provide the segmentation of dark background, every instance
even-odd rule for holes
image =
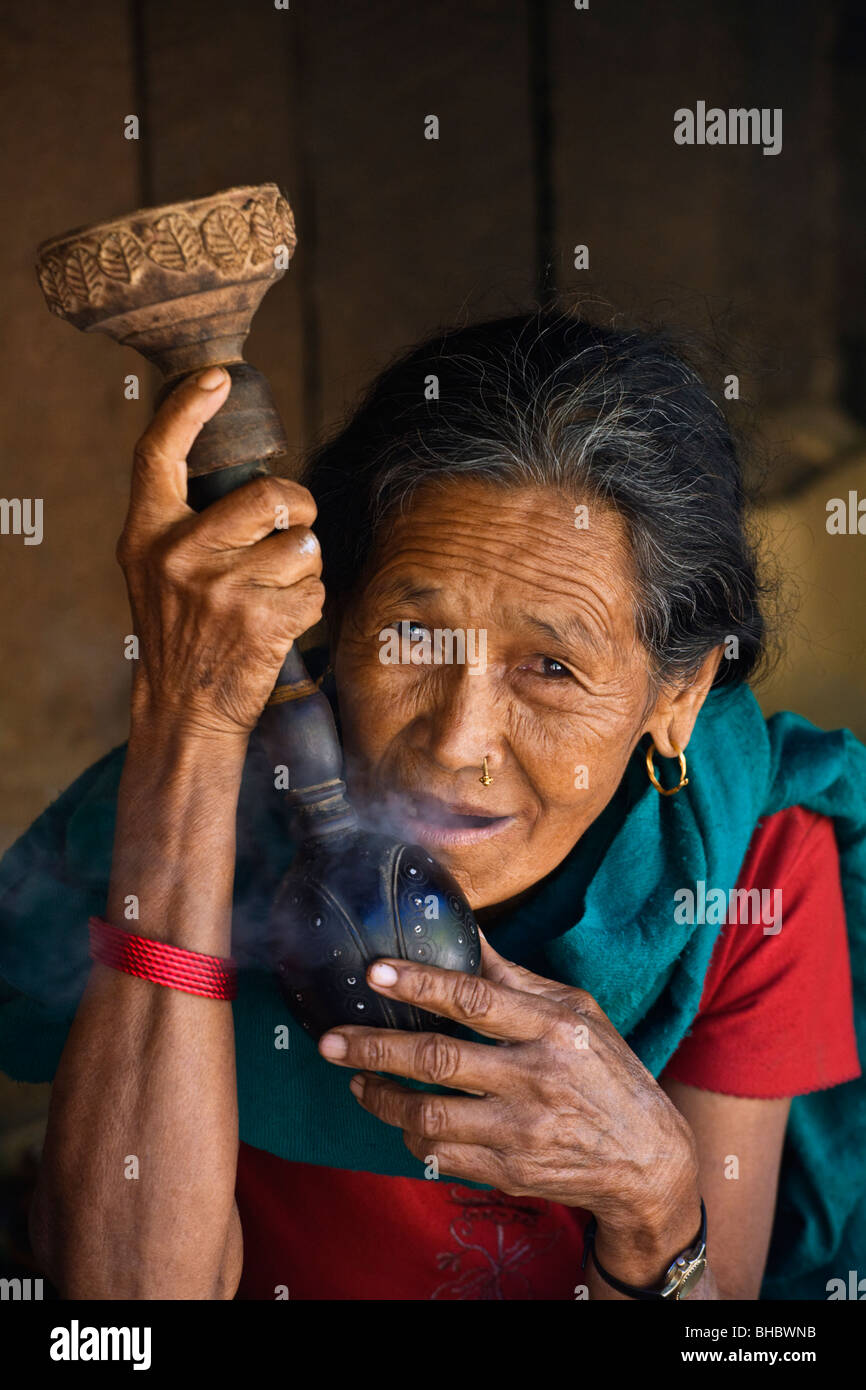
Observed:
[[[586,12],[563,0],[294,0],[285,12],[268,0],[45,0],[37,6],[2,3],[3,337],[0,363],[2,495],[44,498],[43,545],[1,536],[0,848],[11,842],[77,773],[125,735],[129,667],[121,652],[130,621],[113,547],[123,519],[131,446],[148,419],[152,385],[145,377],[141,402],[125,401],[122,381],[142,360],[97,335],[86,341],[47,313],[32,269],[36,243],[69,227],[238,184],[278,181],[293,204],[300,241],[289,274],[264,300],[247,351],[272,382],[297,462],[316,437],[336,426],[378,367],[435,325],[526,308],[557,293],[595,318],[669,323],[706,348],[713,386],[737,373],[741,395],[727,415],[747,437],[750,475],[765,477],[759,519],[799,607],[786,618],[787,656],[760,695],[766,710],[793,706],[827,727],[847,724],[865,736],[864,537],[826,535],[826,501],[854,489],[866,497],[866,190],[864,184],[866,25],[863,3],[795,0],[592,0]],[[29,1185],[24,1166],[41,1137],[47,1088],[2,1085],[6,1122],[0,1140],[9,1260],[22,1256],[19,1199]],[[673,139],[675,109],[707,106],[783,108],[783,152],[765,157],[757,146],[677,147]],[[590,271],[573,268],[575,245],[589,246]],[[140,140],[124,139],[126,115],[140,117]],[[440,118],[439,141],[423,138],[428,114]]]

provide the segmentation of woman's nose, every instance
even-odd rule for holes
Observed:
[[[481,767],[484,756],[494,762],[502,739],[502,716],[501,703],[497,696],[496,683],[490,671],[455,666],[443,668],[437,680],[431,683],[430,704],[416,722],[418,740],[429,757],[447,771],[455,772],[467,767]]]

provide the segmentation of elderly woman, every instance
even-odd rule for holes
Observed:
[[[228,376],[215,367],[172,393],[139,444],[120,554],[140,643],[128,743],[82,777],[6,856],[2,878],[3,1067],[26,1080],[57,1076],[31,1226],[38,1256],[64,1295],[90,1298],[719,1299],[834,1296],[829,1279],[847,1279],[863,1237],[866,1110],[856,1041],[863,1042],[866,751],[849,734],[824,734],[791,714],[765,722],[747,684],[762,655],[765,631],[739,465],[724,417],[705,386],[663,338],[594,327],[563,315],[536,313],[447,332],[413,351],[381,375],[346,429],[311,458],[304,485],[277,479],[251,483],[197,515],[186,504],[185,457],[199,430],[228,398]],[[451,1037],[346,1025],[314,1042],[289,1018],[269,972],[248,968],[235,1007],[93,964],[86,983],[86,916],[96,912],[144,937],[214,957],[255,956],[256,937],[291,848],[268,796],[255,727],[287,650],[325,611],[334,681],[325,680],[341,724],[350,793],[367,815],[428,850],[456,877],[484,932],[480,977],[397,959],[370,966],[370,987],[462,1024]],[[466,637],[466,661],[432,660],[437,632]],[[292,524],[273,533],[278,506]]]

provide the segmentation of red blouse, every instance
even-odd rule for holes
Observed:
[[[386,1177],[290,1162],[241,1143],[236,1191],[244,1238],[244,1264],[238,1299],[349,1299],[572,1299],[581,1278],[585,1211],[548,1201],[468,1188],[457,1181]],[[705,1090],[756,1098],[789,1097],[837,1085],[861,1075],[854,1030],[851,973],[833,822],[798,807],[768,818],[754,834],[737,887],[782,890],[782,930],[767,934],[762,925],[724,925],[716,943],[695,1022],[662,1075]]]

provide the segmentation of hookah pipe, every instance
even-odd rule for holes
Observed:
[[[230,373],[232,385],[228,400],[202,429],[188,457],[188,504],[198,511],[252,478],[270,473],[270,460],[287,452],[286,439],[266,378],[241,357],[252,318],[267,290],[284,273],[296,245],[293,212],[275,184],[233,188],[203,199],[142,210],[54,237],[38,247],[37,272],[49,309],[83,331],[99,331],[142,354],[166,378],[157,405],[187,376],[219,364]],[[275,894],[268,931],[268,950],[290,1012],[314,1038],[344,1022],[442,1033],[456,1030],[450,1021],[374,992],[366,985],[366,965],[380,955],[410,959],[472,974],[480,972],[481,955],[477,924],[453,877],[419,846],[404,844],[363,827],[346,794],[339,741],[329,702],[310,678],[294,642],[258,726],[266,748],[290,770],[291,788],[283,793],[299,847]]]

